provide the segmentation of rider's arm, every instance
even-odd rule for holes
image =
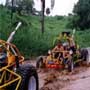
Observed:
[[[57,50],[57,46],[56,45],[52,51],[53,52],[55,52]]]

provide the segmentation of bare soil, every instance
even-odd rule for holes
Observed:
[[[81,66],[76,68],[75,68],[73,72],[69,72],[65,70],[63,71],[52,69],[41,69],[37,70],[39,78],[39,84],[40,90],[90,90],[90,67],[88,66],[89,67],[85,66]],[[36,63],[35,65],[36,62],[34,61],[30,61],[30,63],[32,63],[35,67]]]

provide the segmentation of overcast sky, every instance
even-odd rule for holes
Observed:
[[[75,2],[76,4],[78,0],[55,0],[55,4],[54,8],[51,13],[53,15],[68,15],[68,13],[71,13],[73,9]],[[35,6],[39,11],[41,9],[41,5],[40,0],[33,0],[36,2]],[[52,0],[46,0],[46,8],[49,7],[50,7],[50,1]],[[0,0],[0,3],[6,4],[5,3],[6,0]]]

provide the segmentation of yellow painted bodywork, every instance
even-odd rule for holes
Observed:
[[[0,70],[1,75],[0,75],[0,83],[1,85],[0,85],[0,90],[7,90],[5,89],[8,85],[10,85],[14,83],[17,82],[15,90],[18,90],[19,87],[22,79],[21,76],[9,69],[8,69],[9,68],[9,66],[7,66],[1,69]],[[8,76],[8,79],[6,78],[6,76],[8,74],[9,76]],[[1,82],[3,81],[4,83]],[[14,78],[12,78],[13,76]],[[17,81],[18,81],[18,82]]]

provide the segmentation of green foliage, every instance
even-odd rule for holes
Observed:
[[[66,26],[67,28],[71,28],[71,29],[75,28],[78,29],[79,27],[78,28],[79,22],[76,22],[81,18],[77,15],[71,15],[69,16],[68,17],[68,22]]]
[[[53,44],[53,40],[58,36],[60,32],[68,30],[67,28],[66,30],[66,26],[68,22],[68,17],[65,16],[61,18],[60,16],[58,20],[57,18],[59,17],[55,16],[57,17],[45,17],[45,31],[43,35],[42,36],[41,30],[40,17],[38,16],[20,16],[16,14],[18,13],[14,13],[14,17],[13,18],[12,23],[11,25],[11,20],[10,11],[5,8],[1,7],[3,8],[0,8],[0,38],[6,40],[7,40],[7,39],[9,35],[14,29],[16,25],[15,23],[14,25],[15,22],[22,21],[23,23],[21,27],[17,32],[14,38],[13,43],[18,47],[22,54],[26,56],[26,57],[35,56],[43,54],[43,55],[47,53],[48,50],[53,48],[54,47]],[[75,35],[75,37],[77,41],[80,45],[82,47],[86,47],[90,45],[89,39],[90,35],[89,31],[88,30],[85,32],[81,31],[77,31]],[[71,31],[72,33],[72,30]]]
[[[76,34],[76,39],[78,43],[80,46],[81,47],[90,47],[90,41],[89,43],[90,39],[89,36],[90,38],[90,28],[89,30],[87,29],[84,31],[77,31]]]
[[[11,1],[9,0],[10,1],[6,0],[6,7],[7,7],[13,11],[11,12],[18,12],[19,15],[25,14],[23,15],[28,15],[33,13],[33,9],[34,1],[32,0],[13,0],[13,3],[12,0]],[[12,5],[12,6],[11,7],[11,5]]]
[[[63,20],[64,18],[64,16],[54,16],[58,19],[56,20]]]
[[[75,6],[73,11],[75,16],[74,18],[75,20],[73,24],[81,29],[86,29],[90,28],[90,24],[89,26],[90,22],[90,0],[79,0],[77,4]],[[77,18],[78,16],[79,18],[78,20]],[[77,26],[76,24],[77,22]],[[76,17],[76,20],[75,18]]]

